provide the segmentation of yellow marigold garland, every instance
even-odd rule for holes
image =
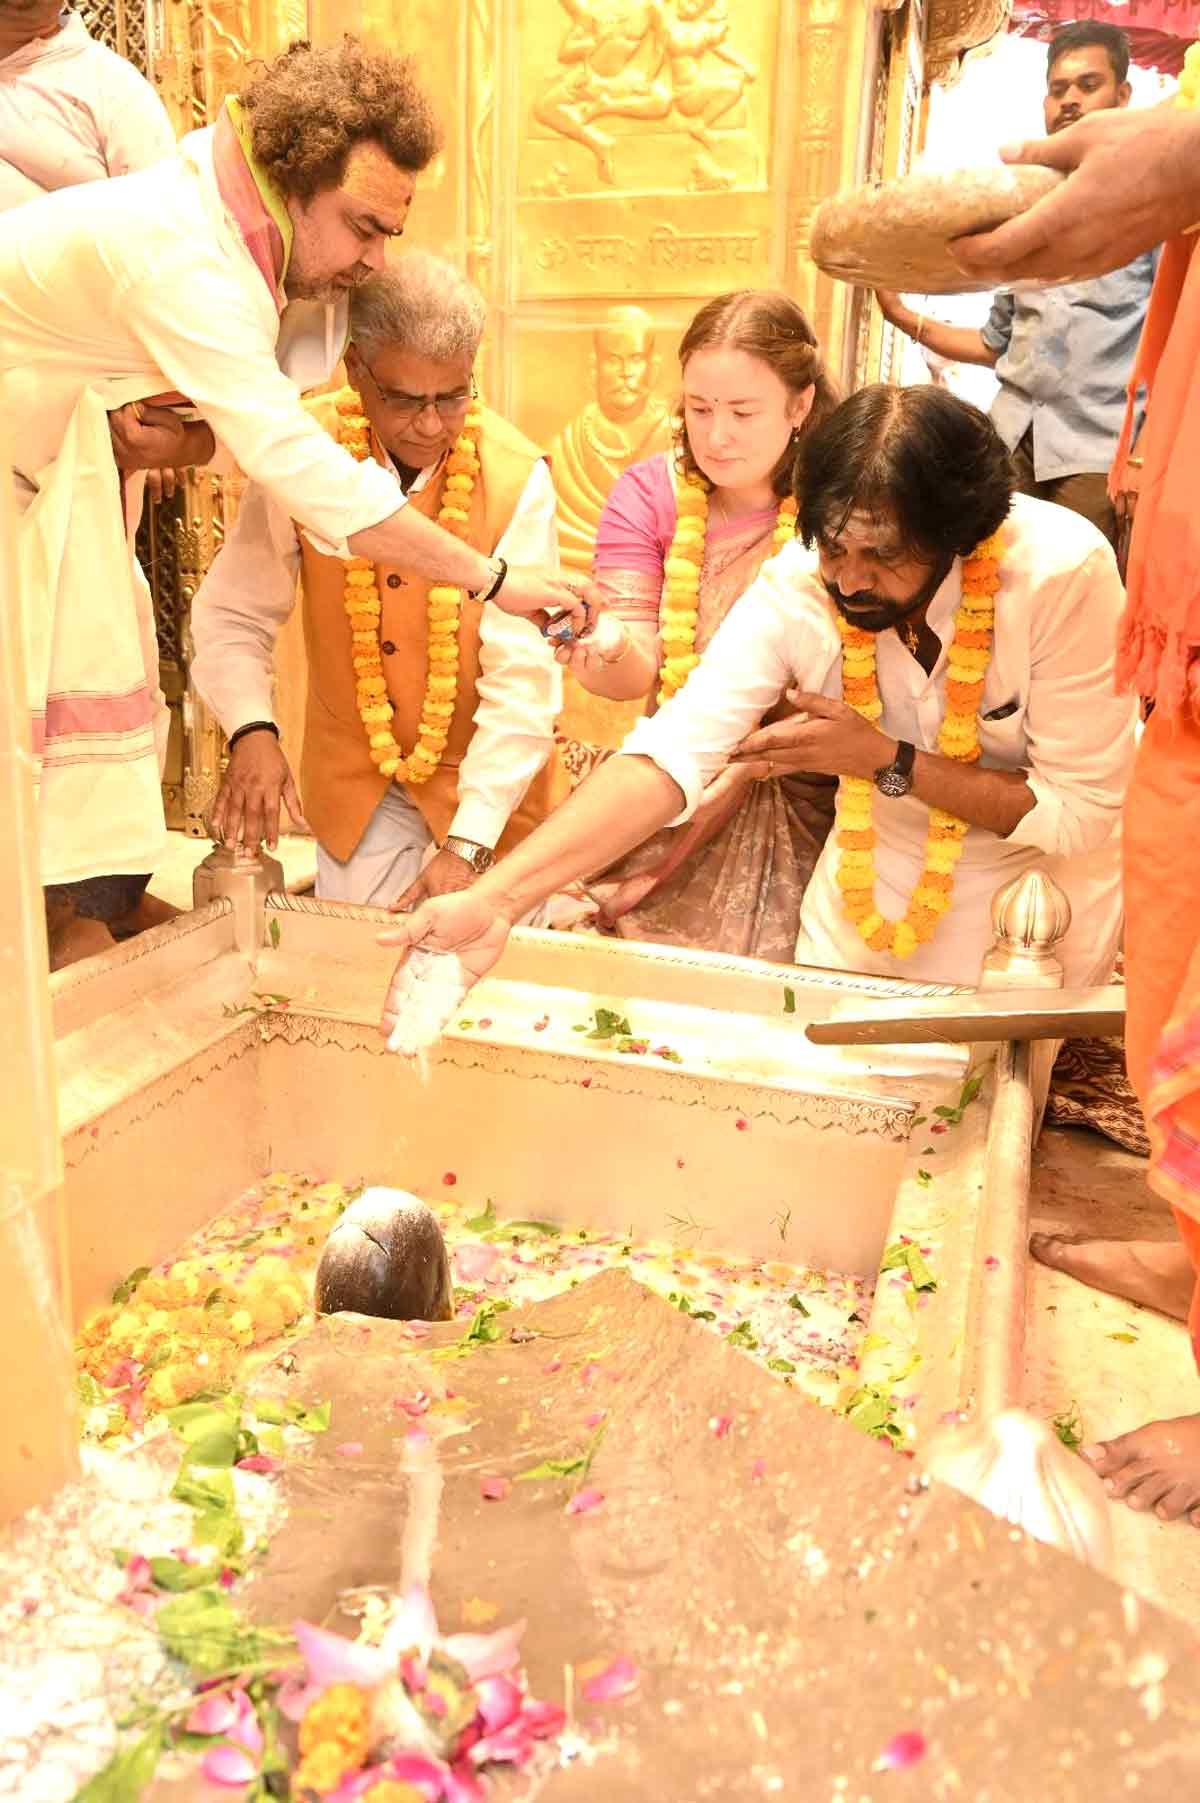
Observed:
[[[700,581],[704,565],[710,489],[696,475],[679,474],[676,483],[677,525],[665,564],[665,582],[660,624],[663,658],[657,700],[661,706],[682,688],[699,661],[696,649]],[[771,548],[776,552],[794,537],[797,502],[791,495],[780,502]]]
[[[425,782],[436,772],[446,745],[457,696],[459,660],[458,635],[464,594],[460,588],[439,584],[430,587],[428,598],[428,659],[425,692],[416,743],[407,756],[402,753],[394,735],[394,710],[389,699],[380,646],[381,600],[372,561],[356,557],[347,562],[344,603],[350,621],[358,709],[367,737],[370,757],[383,775],[410,784]],[[446,462],[442,503],[437,516],[438,525],[462,539],[468,534],[471,498],[480,469],[478,439],[483,417],[473,404]],[[360,462],[371,456],[369,426],[358,394],[348,391],[338,398],[339,442]]]
[[[296,1792],[315,1791],[322,1796],[338,1787],[346,1777],[358,1774],[367,1759],[371,1747],[370,1710],[367,1696],[357,1685],[338,1683],[331,1686],[307,1708],[299,1728],[299,1745],[302,1759],[294,1774],[293,1783]]]
[[[871,779],[842,777],[837,794],[836,829],[839,859],[836,877],[844,911],[871,949],[903,959],[934,938],[939,919],[951,907],[955,866],[961,856],[968,823],[942,810],[931,808],[924,866],[902,919],[893,922],[876,908],[873,810],[877,792]],[[962,567],[962,598],[956,612],[946,688],[946,711],[938,736],[938,751],[952,760],[971,764],[979,759],[979,709],[992,648],[995,603],[1004,538],[1002,530],[975,548]],[[862,717],[875,724],[883,713],[876,676],[876,636],[837,616],[843,645],[843,698]]]
[[[1175,98],[1176,106],[1182,108],[1194,108],[1200,104],[1200,42],[1195,42],[1189,46],[1186,52]]]

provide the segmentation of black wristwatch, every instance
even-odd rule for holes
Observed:
[[[915,746],[910,742],[898,741],[896,756],[891,763],[875,770],[873,777],[874,785],[883,796],[890,798],[900,798],[908,794],[913,787],[912,776],[915,760]]]
[[[449,851],[467,863],[476,875],[481,875],[493,866],[496,860],[494,850],[467,839],[450,835],[444,840],[442,849]]]

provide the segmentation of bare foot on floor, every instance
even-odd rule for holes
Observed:
[[[1150,1424],[1107,1442],[1101,1442],[1082,1449],[1083,1456],[1105,1481],[1105,1488],[1114,1499],[1123,1501],[1136,1511],[1153,1512],[1164,1522],[1187,1518],[1193,1526],[1200,1527],[1200,1414]]]
[[[1180,1241],[1127,1241],[1073,1238],[1036,1232],[1030,1239],[1030,1251],[1040,1263],[1074,1277],[1090,1287],[1154,1309],[1174,1319],[1186,1321],[1197,1278],[1185,1248]]]

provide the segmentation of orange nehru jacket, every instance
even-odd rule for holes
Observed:
[[[306,816],[321,844],[340,861],[351,857],[390,782],[370,760],[366,733],[357,708],[351,625],[344,607],[345,565],[341,560],[319,553],[302,533],[301,585],[308,668],[308,693],[301,776]],[[377,563],[376,580],[381,598],[380,642],[396,647],[382,658],[394,714],[393,731],[404,754],[415,744],[426,682],[428,641],[427,598],[431,582],[400,567]],[[540,452],[507,422],[484,408],[479,443],[481,474],[471,497],[467,542],[489,556],[504,534]],[[449,830],[458,802],[458,771],[472,735],[478,698],[480,603],[465,598],[460,618],[458,692],[442,762],[429,780],[406,789],[439,843]],[[509,849],[541,822],[567,790],[553,752],[504,830],[499,849]],[[441,509],[444,476],[441,472],[407,502],[431,518]],[[331,393],[305,403],[321,425],[337,436],[339,395]],[[372,435],[372,451],[378,461],[384,461],[383,449]]]

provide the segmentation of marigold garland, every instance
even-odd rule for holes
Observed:
[[[835,824],[839,858],[836,876],[844,911],[871,949],[905,959],[934,937],[939,919],[952,905],[955,867],[961,855],[969,823],[940,809],[930,809],[924,866],[902,919],[893,922],[876,908],[873,810],[877,793],[871,779],[843,776],[838,787]],[[976,547],[962,565],[962,598],[956,611],[946,687],[946,712],[936,741],[942,756],[970,764],[979,758],[979,709],[992,648],[995,607],[1004,537],[1002,530]],[[883,712],[876,676],[876,636],[837,617],[843,646],[843,697],[862,718],[876,724]]]
[[[1190,45],[1186,51],[1175,98],[1176,106],[1184,109],[1197,107],[1200,103],[1200,40]]]
[[[683,687],[699,660],[696,648],[700,583],[705,559],[710,489],[695,475],[679,474],[676,483],[677,527],[667,556],[660,630],[663,656],[657,700],[661,706]],[[780,502],[772,538],[772,551],[778,551],[794,537],[798,502],[790,495]]]
[[[457,696],[459,664],[458,638],[464,590],[438,583],[428,593],[428,657],[425,690],[416,743],[408,755],[403,754],[394,735],[394,710],[389,698],[380,645],[381,598],[372,561],[356,557],[347,561],[344,605],[351,624],[357,707],[368,739],[369,755],[382,775],[409,784],[427,782],[437,769],[446,745]],[[473,404],[446,462],[442,502],[436,523],[459,538],[468,536],[471,499],[480,470],[478,439],[483,417]],[[371,456],[369,424],[357,394],[348,390],[338,398],[339,442],[360,462]]]

